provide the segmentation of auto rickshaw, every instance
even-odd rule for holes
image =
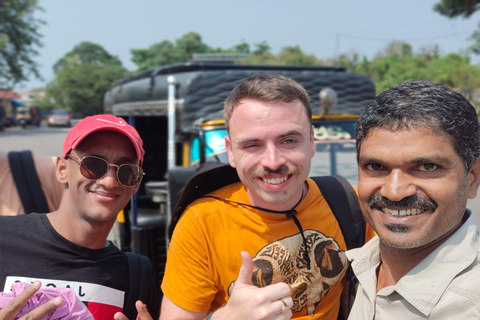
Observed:
[[[41,116],[38,107],[34,107],[22,106],[21,107],[17,107],[16,112],[16,124],[21,127],[24,128],[28,125],[34,125],[38,127],[40,126],[41,120]]]

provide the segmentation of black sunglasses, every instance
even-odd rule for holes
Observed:
[[[105,159],[94,156],[85,156],[80,159],[67,155],[66,159],[70,158],[80,165],[80,172],[86,179],[98,180],[104,177],[107,173],[110,166],[117,167],[116,174],[117,178],[120,184],[124,186],[131,187],[141,182],[142,179],[145,174],[142,168],[136,165],[130,164],[123,164],[119,165],[113,164],[109,164]]]

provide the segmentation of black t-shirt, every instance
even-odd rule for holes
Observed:
[[[96,250],[79,246],[69,241],[56,232],[45,215],[33,213],[33,214],[4,217],[0,217],[0,291],[10,292],[12,283],[20,281],[30,283],[36,280],[41,280],[43,286],[54,287],[70,287],[86,305],[96,320],[111,320],[117,311],[122,311],[127,294],[129,277],[127,257],[110,242],[104,248]],[[134,315],[127,315],[128,319],[133,319]],[[155,303],[152,300],[144,303]]]

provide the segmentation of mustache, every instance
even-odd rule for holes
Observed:
[[[292,167],[285,165],[274,170],[265,167],[261,169],[257,169],[252,172],[251,176],[254,178],[261,178],[265,176],[273,174],[286,175],[292,175],[300,172],[300,169],[296,166],[292,166]]]
[[[438,204],[433,200],[428,197],[421,197],[417,195],[408,196],[399,201],[392,201],[384,197],[377,193],[370,197],[368,203],[371,208],[380,206],[394,208],[402,208],[408,209],[421,207],[434,211],[438,208]]]

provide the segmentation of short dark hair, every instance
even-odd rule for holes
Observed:
[[[241,99],[248,98],[264,101],[276,101],[291,102],[298,99],[304,107],[310,123],[312,122],[312,113],[309,96],[305,89],[299,84],[293,80],[282,75],[266,74],[256,74],[258,75],[253,75],[240,82],[231,92],[224,103],[224,110],[223,110],[226,128],[229,130],[229,122],[235,107],[239,104]]]
[[[467,173],[472,167],[474,162],[480,155],[480,128],[476,109],[460,94],[439,84],[426,81],[408,81],[399,84],[383,92],[368,105],[359,118],[356,129],[356,149],[358,161],[361,145],[370,130],[376,128],[380,128],[394,131],[414,126],[422,126],[438,132],[443,132],[451,139],[453,147],[463,160],[464,166]]]

